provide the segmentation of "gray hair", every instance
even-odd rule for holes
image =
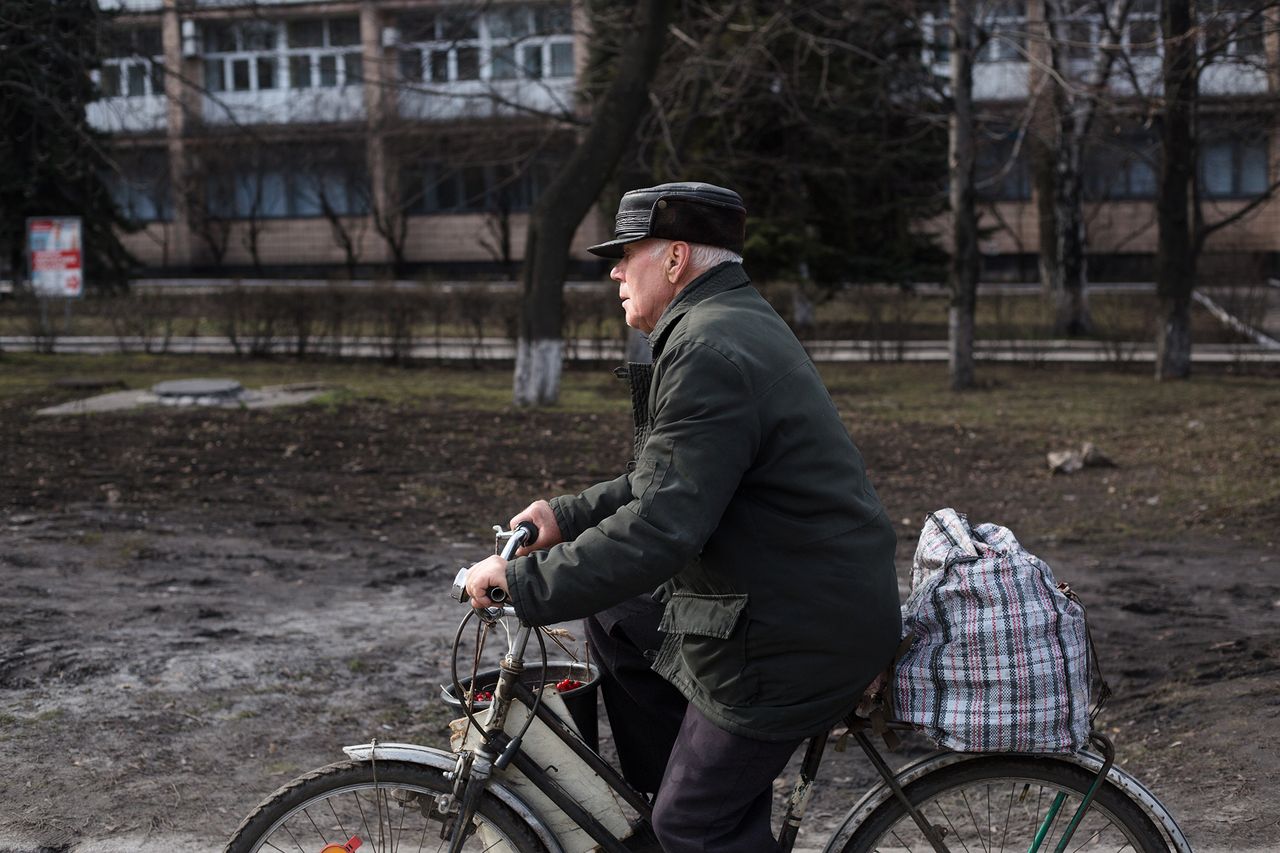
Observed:
[[[726,262],[742,263],[742,256],[728,249],[704,244],[690,244],[690,266],[695,273],[699,274],[719,264]],[[663,253],[673,241],[659,238],[654,240],[655,245],[650,249],[651,257],[656,258]]]

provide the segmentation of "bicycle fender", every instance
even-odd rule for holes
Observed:
[[[1189,843],[1170,812],[1143,783],[1122,769],[1113,764],[1108,773],[1108,780],[1120,788],[1136,802],[1158,826],[1162,827],[1178,853],[1193,853]],[[1083,751],[1075,754],[1060,756],[1095,773],[1102,768],[1103,758],[1091,752]]]
[[[1176,853],[1193,853],[1188,841],[1167,809],[1142,783],[1125,771],[1113,765],[1108,772],[1108,780],[1131,798],[1156,824],[1162,828]],[[893,796],[887,784],[882,781],[873,787],[857,802],[831,836],[822,853],[840,853],[858,828],[878,806]],[[995,753],[964,753],[941,751],[925,756],[903,767],[894,778],[903,787],[933,771],[965,761],[986,757]],[[1096,774],[1102,767],[1103,759],[1094,753],[1083,751],[1073,754],[1055,754],[1051,757],[1078,765]],[[1047,757],[1042,753],[1035,753],[1035,757]]]
[[[343,752],[354,761],[362,762],[391,760],[419,764],[441,770],[452,771],[457,763],[457,755],[439,749],[412,744],[379,742],[375,744],[362,744],[343,747]],[[497,780],[491,780],[486,787],[487,791],[517,814],[531,829],[549,853],[564,853],[561,844],[540,815],[535,811],[518,795]]]

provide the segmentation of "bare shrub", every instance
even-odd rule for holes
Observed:
[[[374,339],[383,359],[394,364],[406,364],[413,358],[414,328],[417,321],[418,307],[415,303],[412,292],[396,288],[393,282],[379,281],[371,291],[360,293],[360,300],[369,310],[373,328]]]
[[[237,356],[265,357],[273,354],[281,310],[284,300],[273,297],[272,291],[244,288],[237,279],[232,286],[218,292],[216,300],[218,321]]]
[[[129,352],[136,346],[146,353],[153,354],[168,352],[179,321],[189,306],[189,298],[161,292],[145,290],[107,296],[100,299],[102,313],[108,321],[120,352]]]
[[[16,300],[19,314],[23,317],[35,352],[47,354],[54,352],[60,332],[49,299],[41,298],[27,291],[22,291],[17,295]]]
[[[517,329],[520,305],[519,294],[514,291],[498,290],[482,284],[456,287],[450,292],[456,319],[468,332],[468,341],[473,365],[479,365],[479,357],[485,344],[486,332],[495,324],[499,326],[508,340],[513,340]]]

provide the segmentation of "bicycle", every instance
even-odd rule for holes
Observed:
[[[454,752],[415,744],[373,742],[343,748],[349,759],[308,773],[278,789],[243,820],[224,853],[281,852],[338,853],[369,844],[377,851],[506,851],[512,853],[658,850],[648,827],[650,803],[592,748],[551,682],[545,631],[520,624],[512,634],[489,698],[484,695],[475,669],[465,686],[457,672],[458,652],[465,628],[474,617],[491,628],[515,616],[513,608],[500,604],[483,612],[469,611],[454,638],[453,693],[465,715],[456,728]],[[851,711],[841,735],[856,742],[881,778],[848,812],[824,846],[825,853],[900,851],[1055,850],[1090,850],[1191,853],[1191,847],[1167,808],[1136,779],[1115,765],[1112,743],[1098,731],[1091,736],[1096,750],[1066,755],[935,752],[893,772],[872,741],[869,721]],[[825,732],[808,740],[798,779],[783,816],[779,844],[788,853],[793,849],[831,732]],[[510,559],[524,541],[536,541],[536,530],[526,523],[510,533],[497,528],[503,558]],[[541,648],[541,668],[526,670],[524,657],[531,637]],[[881,732],[907,730],[907,725],[889,720]],[[455,596],[465,578],[465,568],[455,582]]]

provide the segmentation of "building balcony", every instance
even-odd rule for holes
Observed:
[[[364,120],[366,113],[362,85],[349,85],[331,88],[293,89],[278,89],[254,91],[208,93],[201,96],[201,117],[206,125],[320,124],[347,123]]]
[[[163,94],[104,98],[87,105],[86,115],[90,126],[99,131],[112,134],[138,134],[164,131],[167,125],[167,102]]]

